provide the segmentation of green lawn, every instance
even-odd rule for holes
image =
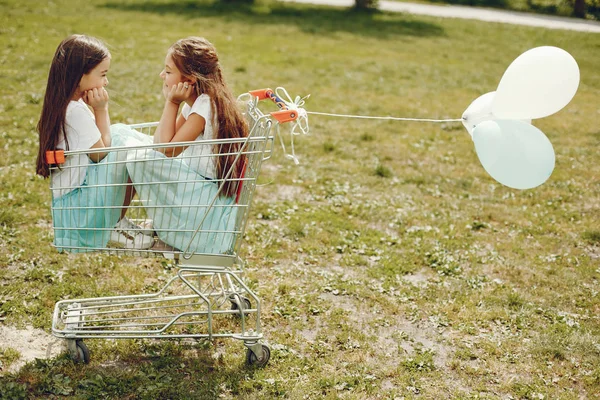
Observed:
[[[67,355],[31,362],[16,372],[5,372],[21,355],[8,344],[0,349],[0,398],[151,399],[338,399],[460,398],[465,399],[565,399],[598,398],[600,391],[600,117],[600,35],[470,21],[384,13],[362,15],[325,7],[261,3],[253,7],[216,5],[201,1],[55,1],[51,3],[8,0],[0,1],[0,175],[0,323],[6,327],[35,327],[50,333],[53,305],[61,299],[148,292],[175,272],[165,260],[110,256],[101,254],[70,256],[53,251],[48,182],[35,176],[36,130],[49,64],[58,43],[71,32],[98,36],[108,43],[112,53],[109,90],[112,122],[158,121],[163,105],[159,75],[167,46],[183,36],[204,35],[216,44],[227,79],[236,93],[263,87],[283,86],[294,96],[312,94],[305,107],[310,111],[423,118],[459,118],[474,98],[495,89],[509,63],[525,50],[542,45],[559,46],[574,55],[581,69],[581,85],[575,98],[563,111],[533,123],[548,135],[556,151],[556,169],[547,183],[533,190],[519,191],[501,186],[486,174],[476,157],[472,141],[460,123],[441,124],[343,119],[311,115],[311,135],[297,138],[298,167],[283,157],[280,151],[264,166],[241,255],[249,262],[245,278],[262,299],[264,335],[272,350],[271,362],[262,370],[244,366],[244,347],[236,340],[221,340],[189,347],[176,342],[88,340],[93,359],[88,366],[74,365]]]

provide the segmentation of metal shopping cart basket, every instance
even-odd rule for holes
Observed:
[[[280,110],[266,115],[258,107],[258,101],[269,97],[277,103],[277,97],[270,88],[239,96],[249,125],[249,135],[244,138],[168,144],[173,152],[196,147],[189,157],[184,151],[175,159],[166,157],[156,150],[166,146],[149,143],[111,147],[104,173],[117,174],[126,170],[137,191],[137,200],[133,200],[127,209],[127,217],[137,225],[133,229],[152,233],[154,244],[145,250],[128,248],[130,243],[104,239],[112,234],[113,228],[71,228],[60,219],[76,219],[93,211],[83,206],[67,202],[53,203],[52,209],[56,248],[70,252],[96,251],[137,256],[163,256],[173,260],[177,267],[175,274],[156,293],[62,300],[55,305],[52,326],[53,335],[66,339],[68,351],[76,362],[89,363],[90,353],[83,340],[90,338],[118,339],[133,338],[189,338],[209,340],[227,337],[241,340],[246,347],[246,363],[263,367],[270,359],[270,348],[262,342],[260,298],[242,281],[243,261],[238,254],[262,162],[271,156],[273,145],[272,124],[293,121],[297,116],[297,111],[287,109],[282,102],[278,103]],[[46,153],[53,173],[78,174],[82,166],[77,160],[87,163],[87,151],[60,151]],[[185,168],[194,163],[209,165],[216,157],[229,157],[229,169],[224,179],[208,181]],[[94,196],[107,197],[131,188],[130,181],[113,177],[109,183],[89,187]],[[139,134],[142,139],[153,131],[157,122],[122,126]],[[107,198],[103,208],[119,213],[122,207]],[[136,182],[136,174],[157,171],[157,177]],[[75,188],[53,185],[54,198]],[[242,164],[242,173],[233,178],[233,170]],[[65,240],[57,244],[57,237],[72,238],[76,240]],[[229,196],[220,195],[225,190],[232,192]]]

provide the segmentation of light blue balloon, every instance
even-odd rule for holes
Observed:
[[[473,129],[473,139],[478,157],[484,168],[495,180],[506,186],[517,189],[528,189],[536,187],[544,183],[551,175],[555,165],[555,155],[552,145],[544,133],[537,128],[525,122],[517,120],[489,120],[480,123]]]

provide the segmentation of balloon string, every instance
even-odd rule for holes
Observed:
[[[434,122],[438,123],[445,122],[462,122],[464,119],[430,119],[414,118],[388,117],[367,116],[355,115],[340,114],[326,113],[310,111],[305,111],[309,114],[328,116],[340,117],[349,118],[370,119],[391,120],[407,121],[428,122]]]

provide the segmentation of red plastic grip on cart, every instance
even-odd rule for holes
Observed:
[[[47,164],[61,164],[65,163],[65,158],[64,151],[62,150],[48,150],[50,151],[46,151],[45,156],[46,154],[46,160]]]
[[[253,97],[258,97],[259,100],[264,100],[270,98],[269,94],[273,93],[272,89],[267,88],[265,89],[261,89],[249,91],[249,94]]]
[[[297,119],[298,114],[296,110],[289,110],[287,106],[284,101],[277,96],[271,88],[267,88],[265,89],[261,89],[249,91],[251,96],[256,97],[260,100],[264,100],[269,99],[273,101],[280,109],[280,111],[272,112],[269,114],[272,116],[280,123],[283,123],[293,121]]]
[[[284,101],[277,96],[273,90],[269,88],[254,90],[249,92],[253,97],[257,97],[259,101],[269,99],[276,103],[281,110],[287,110],[288,108]]]
[[[297,119],[298,113],[296,110],[283,110],[279,111],[270,113],[279,123],[283,123],[293,121]]]

